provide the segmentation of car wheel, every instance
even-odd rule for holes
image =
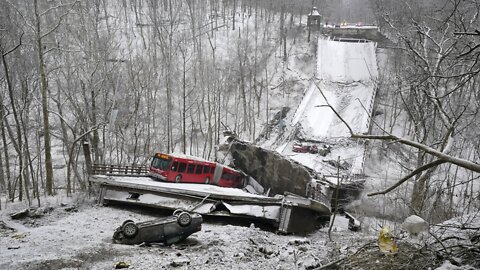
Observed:
[[[132,220],[126,220],[122,223],[122,227],[127,223],[131,222],[134,223],[134,221]]]
[[[177,220],[178,224],[183,227],[187,226],[191,223],[192,219],[191,215],[190,214],[186,212],[182,212],[179,216],[178,214]]]
[[[181,212],[184,212],[180,209],[176,209],[173,213],[174,216],[178,216]]]
[[[210,183],[210,179],[211,178],[207,177],[205,179],[205,184],[209,184]]]
[[[138,228],[136,224],[133,222],[126,222],[122,227],[122,231],[125,237],[130,238],[132,238],[136,236],[138,232]]]
[[[175,181],[176,183],[180,183],[182,178],[182,175],[180,174],[175,177]]]

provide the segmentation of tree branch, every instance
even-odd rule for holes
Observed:
[[[48,35],[54,31],[59,27],[61,23],[63,18],[69,14],[71,9],[65,13],[60,16],[56,25],[49,30],[45,33],[43,34],[39,33],[40,35],[40,39],[41,39]],[[75,1],[73,4],[74,4],[77,2]],[[72,7],[73,9],[73,6]]]
[[[351,134],[353,135],[354,133],[350,126],[349,125],[339,114],[328,101],[328,100],[318,85],[315,81],[315,79],[312,79],[313,82],[321,94],[325,101],[327,105],[334,113],[345,125]]]
[[[3,52],[3,48],[0,47],[0,51],[2,52],[3,57],[7,56],[9,54],[19,48],[22,44],[22,38],[24,34],[24,32],[22,32],[19,39],[19,44],[16,45],[16,46],[4,53]]]
[[[395,189],[408,180],[412,177],[430,168],[437,166],[441,164],[446,163],[446,161],[441,159],[438,159],[434,161],[424,165],[416,169],[401,179],[396,183],[388,188],[382,191],[375,192],[367,194],[367,196],[383,195]]]
[[[455,157],[418,142],[398,137],[391,134],[387,133],[389,135],[370,135],[358,134],[354,133],[352,129],[347,122],[346,122],[329,102],[315,81],[313,81],[315,85],[320,92],[324,99],[327,105],[334,113],[345,125],[350,132],[351,138],[364,139],[385,140],[399,143],[410,146],[423,151],[438,158],[439,159],[435,161],[418,168],[411,174],[415,175],[427,169],[440,164],[448,162],[456,165],[460,167],[480,173],[480,164],[467,160]],[[381,192],[377,194],[384,194],[392,190],[407,180],[412,175],[408,175],[408,176],[402,179],[397,185],[392,188],[387,189],[388,191],[383,193]]]
[[[402,138],[392,135],[370,135],[356,134],[352,134],[351,137],[354,138],[368,139],[385,140],[393,141],[414,147],[436,157],[445,161],[456,165],[463,168],[476,172],[480,173],[480,164],[467,160],[459,158],[446,154],[421,143]]]

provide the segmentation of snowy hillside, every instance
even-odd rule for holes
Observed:
[[[64,1],[38,0],[32,1],[0,1],[0,150],[0,269],[114,269],[120,262],[132,269],[407,269],[468,270],[480,268],[480,120],[480,34],[479,1],[382,1],[360,0],[324,1],[316,0],[152,1],[138,0]],[[242,200],[264,198],[233,187],[227,191],[212,185],[180,184],[176,188],[141,177],[119,177],[117,184],[138,188],[139,192],[107,193],[90,180],[82,145],[90,145],[93,164],[148,166],[153,152],[179,153],[222,162],[222,148],[227,134],[235,135],[246,144],[269,150],[280,160],[302,168],[309,182],[301,182],[302,191],[330,192],[338,181],[355,189],[355,199],[331,216],[330,223],[301,235],[286,234],[262,219],[274,206],[268,204],[249,207],[208,197],[234,196]],[[112,242],[112,232],[126,220],[146,221],[171,215],[171,211],[147,208],[152,204],[166,202],[144,193],[146,186],[187,195],[186,189],[202,195],[202,212],[217,211],[218,216],[204,216],[203,229],[171,247],[160,244],[123,245]],[[301,174],[281,161],[267,168],[264,152],[255,150],[248,160],[263,159],[249,169],[283,176],[285,186],[294,189]],[[326,37],[322,27],[359,33],[368,23],[390,38],[388,45],[379,49],[376,43],[344,37]],[[316,28],[308,28],[307,17],[313,9],[315,4],[321,17]],[[123,199],[104,206],[96,200],[105,194]],[[191,204],[183,204],[174,198],[167,201],[175,208],[190,209]],[[267,198],[288,208],[291,202],[278,196]],[[302,219],[318,222],[317,216],[301,211]],[[373,135],[366,139],[351,139],[352,133]],[[379,243],[387,239],[391,249],[386,254]],[[421,230],[406,220],[414,214]],[[306,224],[294,218],[288,221],[305,229]],[[247,212],[255,213],[251,219],[241,216]],[[355,218],[344,218],[343,209]],[[291,192],[284,187],[275,194]],[[286,213],[275,208],[275,216]],[[273,194],[269,188],[259,193]],[[349,196],[347,189],[336,189]],[[352,222],[359,226],[349,231]]]
[[[349,42],[322,38],[318,38],[317,65],[315,77],[306,90],[303,99],[296,110],[290,125],[291,132],[298,132],[297,137],[304,141],[322,142],[324,146],[332,146],[332,152],[322,157],[314,156],[310,153],[294,153],[290,150],[292,146],[292,142],[280,149],[281,153],[288,155],[293,159],[323,174],[335,174],[335,169],[323,161],[339,158],[350,164],[341,174],[354,175],[363,174],[364,150],[363,144],[348,140],[350,133],[347,127],[336,114],[337,112],[355,133],[368,133],[376,90],[376,81],[378,77],[377,61],[375,52],[376,44],[372,42],[363,42],[359,40],[349,40]]]

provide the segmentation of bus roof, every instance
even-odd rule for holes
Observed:
[[[202,162],[214,163],[213,161],[209,161],[199,157],[188,155],[181,153],[176,153],[166,154],[158,152],[159,153],[155,153],[155,156],[161,155],[165,155],[169,156],[173,158],[178,158],[189,159]]]

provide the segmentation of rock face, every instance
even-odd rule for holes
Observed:
[[[274,152],[245,143],[237,141],[232,141],[230,148],[230,153],[232,156],[234,165],[257,180],[266,190],[270,189],[270,195],[281,194],[285,192],[290,192],[302,196],[306,196],[306,188],[312,177],[305,168],[285,158]]]

